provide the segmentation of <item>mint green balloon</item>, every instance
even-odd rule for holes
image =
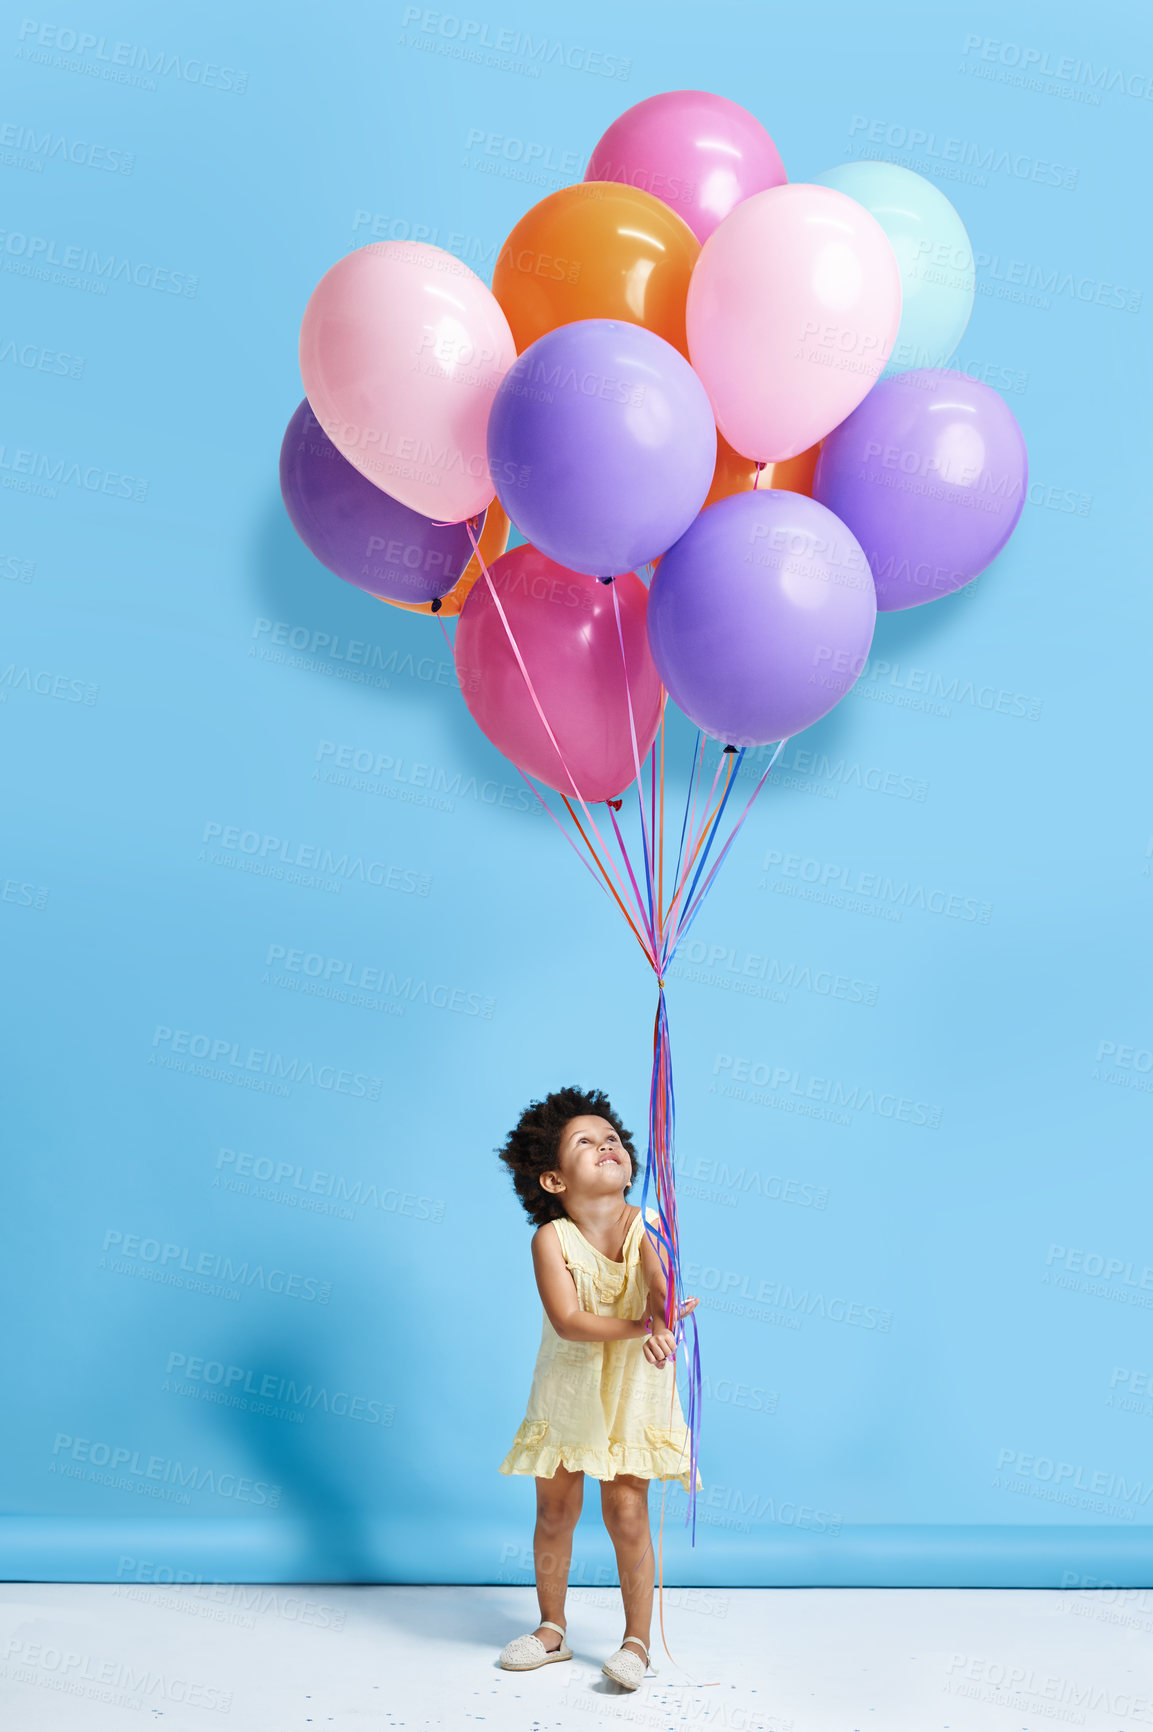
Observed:
[[[972,250],[965,227],[950,201],[927,179],[904,167],[880,161],[855,161],[814,176],[815,183],[841,192],[867,209],[882,227],[897,257],[902,281],[902,313],[896,341],[882,377],[916,368],[946,368],[967,327],[975,294],[975,270]]]

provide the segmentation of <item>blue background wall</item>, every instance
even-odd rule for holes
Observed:
[[[277,495],[277,447],[297,401],[296,330],[312,286],[341,252],[372,239],[425,235],[489,276],[498,245],[528,204],[572,180],[610,119],[651,92],[690,85],[723,91],[767,123],[795,180],[857,155],[884,155],[930,175],[956,203],[980,254],[977,301],[959,362],[1007,396],[1030,444],[1030,501],[1010,548],[966,593],[880,622],[869,669],[841,708],[797,742],[748,825],[672,984],[683,1237],[707,1374],[698,1544],[689,1548],[679,1493],[666,1505],[666,1579],[707,1583],[1147,1583],[1153,1559],[1149,923],[1153,838],[1147,776],[1148,525],[1132,449],[1146,430],[1137,346],[1148,352],[1149,241],[1126,181],[1153,119],[1153,43],[1134,12],[978,5],[940,9],[506,3],[473,19],[468,54],[440,14],[402,6],[133,8],[95,1],[60,25],[4,25],[2,558],[3,932],[9,1275],[23,1321],[5,1331],[16,1422],[4,1427],[5,1557],[17,1576],[528,1581],[533,1485],[496,1472],[522,1414],[540,1327],[527,1228],[492,1153],[527,1098],[571,1079],[603,1086],[641,1129],[653,993],[631,940],[464,709],[442,633],[331,578],[294,539]],[[305,956],[382,972],[370,1003],[316,993]],[[573,1580],[613,1579],[590,1484]],[[816,1076],[859,1091],[857,1107],[822,1118],[794,1110]],[[343,746],[385,760],[367,786],[332,773]],[[321,874],[289,865],[315,847],[347,863]],[[272,1052],[298,1080],[269,1087]]]

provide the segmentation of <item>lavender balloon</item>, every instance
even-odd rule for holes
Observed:
[[[821,718],[846,694],[862,670],[872,639],[876,614],[875,592],[865,555],[851,532],[828,509],[803,495],[767,489],[730,496],[705,509],[660,563],[650,590],[648,616],[650,646],[661,678],[678,705],[705,733],[736,747],[751,747],[789,737]]]
[[[1018,521],[1026,496],[1028,469],[1024,438],[1012,412],[996,391],[958,371],[920,368],[880,381],[852,414],[825,439],[815,471],[813,494],[849,526],[866,552],[876,587],[878,609],[891,612],[916,606],[957,590],[981,572],[1004,546]]]
[[[716,459],[716,425],[704,386],[686,360],[668,343],[643,327],[612,320],[581,320],[556,328],[530,345],[500,382],[489,419],[487,451],[491,475],[503,508],[524,537],[554,562],[590,576],[622,574],[660,556],[686,531],[708,494]]]
[[[471,546],[464,522],[441,528],[380,490],[349,463],[324,432],[306,400],[299,405],[286,430],[279,459],[282,496],[295,530],[310,550],[332,573],[382,599],[416,604],[427,603],[446,594],[457,583],[471,557]]]

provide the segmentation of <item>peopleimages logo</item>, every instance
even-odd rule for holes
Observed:
[[[699,1495],[700,1513],[707,1518],[711,1512],[723,1512],[730,1517],[747,1518],[739,1521],[714,1519],[714,1525],[728,1526],[747,1533],[754,1522],[769,1522],[793,1526],[817,1533],[840,1534],[844,1516],[762,1494],[759,1490],[745,1490],[713,1482]],[[670,1482],[669,1493],[673,1498],[686,1496],[679,1481]]]
[[[1147,1483],[1112,1471],[1087,1468],[1082,1465],[1004,1447],[998,1453],[996,1464],[997,1473],[1042,1482],[1059,1494],[1064,1491],[1086,1493],[1091,1498],[1111,1499],[1123,1504],[1144,1507],[1153,1495],[1153,1481]],[[1058,1495],[1057,1501],[1067,1501]]]
[[[174,1351],[167,1356],[164,1391],[191,1395],[273,1417],[302,1418],[302,1411],[320,1411],[374,1425],[393,1423],[394,1407],[368,1398],[287,1377]]]
[[[962,52],[966,60],[973,56],[972,64],[984,62],[1017,71],[1026,76],[1052,78],[1071,87],[1087,87],[1087,93],[1112,92],[1140,100],[1153,100],[1153,77],[1147,72],[1134,73],[1106,63],[1097,65],[1068,55],[1059,55],[1050,49],[1018,44],[991,37],[970,34],[965,37]]]
[[[209,1490],[220,1496],[274,1508],[280,1504],[282,1488],[277,1485],[206,1467],[187,1466],[178,1460],[156,1455],[146,1457],[129,1446],[57,1433],[52,1452],[53,1458],[107,1467],[112,1474],[134,1475],[145,1481],[198,1491]],[[136,1485],[127,1482],[127,1489],[137,1489]]]
[[[755,1169],[733,1168],[724,1161],[700,1157],[691,1176],[716,1188],[712,1193],[698,1185],[693,1194],[707,1198],[720,1192],[721,1196],[731,1195],[734,1203],[738,1201],[738,1194],[759,1196],[764,1198],[822,1210],[828,1205],[828,1188],[773,1174],[763,1174]]]
[[[245,92],[248,74],[210,61],[84,32],[66,26],[23,19],[18,32],[17,57],[62,67],[113,82],[130,83],[154,91],[157,87],[154,75],[174,77],[181,81],[236,94]],[[76,56],[70,65],[63,57]]]
[[[363,746],[321,739],[313,756],[318,766],[312,778],[359,792],[381,794],[420,804],[443,802],[444,809],[454,810],[453,800],[468,797],[486,804],[521,810],[537,815],[541,807],[529,787],[516,788],[492,779],[484,781],[422,760],[407,760]]]
[[[430,876],[379,860],[365,860],[363,856],[336,851],[315,843],[305,843],[241,827],[206,821],[201,838],[202,844],[216,844],[212,849],[203,846],[199,858],[211,864],[223,863],[294,881],[301,875],[290,869],[305,869],[305,882],[311,882],[310,873],[321,884],[326,874],[335,884],[358,881],[375,887],[426,897],[432,885]]]
[[[863,131],[866,143],[886,145],[897,152],[922,151],[927,158],[977,169],[982,173],[1003,172],[1015,178],[1069,190],[1077,188],[1079,169],[1020,152],[952,137],[938,139],[936,132],[856,115],[852,120],[849,131],[850,140]]]
[[[956,676],[949,677],[930,669],[880,659],[867,662],[862,675],[852,689],[853,694],[868,697],[883,695],[886,701],[889,687],[897,692],[897,702],[903,707],[926,708],[921,699],[948,704],[957,703],[998,714],[1036,720],[1040,718],[1044,700],[988,684],[984,685]]]
[[[147,480],[71,459],[29,449],[0,444],[0,476],[5,487],[54,499],[60,486],[74,486],[83,491],[142,502],[147,499],[149,484]]]
[[[271,943],[267,949],[266,968],[279,964],[293,979],[287,983],[296,989],[356,1004],[373,1002],[373,995],[380,994],[407,1002],[422,1002],[432,1007],[491,1020],[494,1006],[493,999],[460,987],[434,982],[410,974],[403,977],[383,964],[372,966]],[[281,984],[281,977],[266,975],[265,983]]]
[[[223,1714],[231,1713],[234,1694],[181,1674],[154,1670],[145,1663],[127,1662],[107,1655],[87,1653],[75,1647],[12,1636],[0,1649],[0,1674],[10,1682],[54,1690],[73,1698],[81,1697],[138,1712],[149,1709],[157,1721],[166,1711],[159,1703],[171,1703]]]
[[[1030,1720],[1039,1715],[1067,1724],[1085,1726],[1087,1709],[1094,1714],[1101,1712],[1144,1725],[1150,1724],[1153,1698],[1079,1677],[1063,1677],[1050,1671],[1040,1672],[1017,1661],[954,1653],[946,1673],[945,1692],[1011,1709],[1019,1716],[1026,1711]],[[1033,1698],[1026,1708],[1023,1697]]]
[[[768,850],[762,864],[766,872],[777,868],[788,884],[762,879],[760,887],[847,907],[859,900],[877,902],[897,920],[905,908],[916,908],[966,922],[989,924],[993,905],[976,898],[938,888],[893,879],[880,872],[866,872],[854,866]]]
[[[492,56],[511,56],[513,64],[521,61],[537,77],[546,65],[627,82],[631,71],[631,60],[546,36],[537,37],[513,27],[492,26],[487,22],[409,4],[402,13],[402,30],[414,30],[414,36],[400,39],[408,46],[419,40],[416,31],[460,49],[460,56],[504,70],[506,63]]]
[[[358,248],[370,241],[394,241],[425,242],[438,247],[474,268],[478,274],[490,274],[497,255],[498,244],[456,231],[442,231],[439,227],[405,217],[374,212],[361,208],[354,211],[353,224],[354,246]],[[366,238],[361,233],[363,229],[369,230]]]
[[[672,972],[680,977],[733,988],[738,991],[754,991],[743,984],[745,979],[871,1006],[876,1004],[879,990],[877,984],[822,969],[747,952],[720,943],[708,944],[704,939],[688,941],[681,954],[683,962],[705,966],[696,968],[674,967]],[[735,982],[727,981],[717,968],[737,977]]]
[[[9,337],[0,338],[0,362],[7,361],[24,369],[45,372],[51,375],[79,380],[83,375],[87,359],[36,344],[23,342]]]
[[[49,888],[17,879],[0,877],[0,902],[41,910],[45,909],[49,895]]]
[[[254,624],[252,636],[255,641],[268,635],[271,646],[284,646],[310,658],[323,658],[319,665],[324,668],[329,661],[349,665],[348,671],[364,669],[386,675],[396,674],[418,679],[424,682],[450,686],[458,684],[452,662],[429,657],[416,661],[411,654],[368,641],[355,639],[344,640],[330,632],[281,620],[275,621],[259,617]],[[254,642],[248,654],[264,659],[285,662],[287,658],[270,654],[264,645]]]
[[[135,153],[78,139],[73,139],[48,131],[41,133],[31,126],[13,122],[0,123],[0,148],[20,153],[32,167],[41,172],[46,161],[62,161],[104,172],[132,174],[135,163]]]
[[[445,1201],[402,1190],[299,1165],[224,1147],[217,1152],[215,1187],[265,1200],[353,1220],[359,1207],[369,1208],[406,1217],[439,1222],[444,1219]]]
[[[1055,1243],[1050,1245],[1046,1258],[1047,1271],[1055,1266],[1061,1271],[1084,1275],[1107,1282],[1119,1281],[1120,1287],[1153,1290],[1153,1266],[1137,1264],[1132,1260],[1080,1248],[1071,1248]]]
[[[872,1114],[885,1119],[935,1129],[940,1126],[942,1114],[940,1106],[830,1078],[815,1076],[803,1078],[798,1070],[786,1065],[773,1065],[718,1051],[712,1069],[713,1077],[722,1076],[726,1081],[712,1084],[710,1092],[734,1093],[734,1098],[746,1098],[747,1091],[732,1090],[730,1083],[750,1084],[772,1096],[778,1093],[800,1112],[812,1101],[832,1108]],[[845,1112],[838,1122],[851,1123]]]
[[[1153,1048],[1142,1048],[1134,1044],[1119,1043],[1113,1040],[1103,1039],[1098,1044],[1095,1066],[1092,1073],[1093,1079],[1147,1093],[1153,1093]]]
[[[268,1586],[217,1582],[166,1561],[123,1555],[119,1559],[116,1574],[121,1585],[113,1593],[148,1603],[248,1629],[255,1628],[257,1615],[275,1617],[335,1631],[345,1628],[346,1609],[322,1601],[312,1600]],[[193,1590],[181,1596],[138,1595],[131,1584],[145,1584],[154,1590],[156,1586],[181,1585]]]
[[[97,702],[100,689],[99,685],[45,669],[33,670],[30,665],[18,666],[15,662],[0,666],[0,702],[6,702],[8,691],[26,690],[30,693],[69,703],[81,703],[90,707]]]
[[[201,1282],[221,1281],[232,1284],[224,1296],[239,1295],[239,1289],[254,1288],[307,1302],[329,1304],[333,1283],[278,1268],[266,1268],[262,1263],[235,1262],[228,1255],[210,1250],[194,1251],[191,1247],[109,1228],[103,1235],[100,1266],[116,1273],[142,1273],[163,1283],[198,1290]]]
[[[850,786],[896,798],[922,803],[926,800],[929,786],[927,781],[876,766],[867,766],[840,758],[834,759],[825,753],[793,746],[784,750],[779,760],[780,773],[797,772],[800,776],[811,777],[815,784],[828,783],[828,792],[835,798],[842,787]],[[757,748],[746,753],[740,771],[750,776],[768,756],[767,748]],[[817,649],[816,661],[831,660],[838,665],[833,652]],[[790,777],[788,785],[795,785],[795,778]],[[837,671],[848,671],[837,666]]]
[[[104,285],[111,281],[122,281],[134,286],[188,298],[197,298],[198,277],[127,257],[101,253],[82,245],[61,243],[59,253],[56,239],[0,229],[0,249],[5,257],[5,270],[20,269],[8,260],[18,261],[28,269],[23,274],[41,275],[50,269],[75,273],[77,278],[91,278]]]
[[[588,370],[578,373],[571,365],[526,354],[520,360],[505,389],[517,395],[532,397],[534,401],[552,402],[559,391],[640,409],[645,403],[645,386],[630,379]],[[564,584],[561,580],[536,577],[530,580],[519,569],[514,572],[501,571],[495,581],[512,593],[522,590],[542,600],[547,593],[548,600],[592,612],[588,591],[578,584]]]
[[[362,458],[361,466],[393,475],[419,479],[431,486],[440,486],[446,474],[460,473],[479,479],[485,467],[485,457],[475,453],[467,453],[447,443],[437,443],[415,434],[399,434],[390,429],[379,429],[329,416],[323,424],[323,429],[331,441],[345,452],[360,451]]]
[[[291,1058],[269,1050],[253,1048],[242,1049],[238,1042],[156,1024],[152,1041],[153,1049],[162,1049],[161,1056],[186,1054],[205,1063],[201,1068],[179,1065],[174,1068],[188,1068],[191,1073],[213,1075],[222,1067],[234,1067],[236,1072],[279,1079],[287,1083],[301,1083],[367,1100],[379,1100],[382,1087],[382,1078],[338,1068],[331,1064],[315,1065],[311,1059]],[[158,1055],[154,1050],[152,1063]]]
[[[0,552],[0,580],[18,582],[26,584],[34,581],[37,569],[36,562],[17,555]],[[5,358],[0,352],[0,359]]]

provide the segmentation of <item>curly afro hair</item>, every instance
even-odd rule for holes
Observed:
[[[540,1175],[556,1167],[560,1138],[566,1123],[579,1116],[598,1116],[612,1124],[629,1156],[631,1169],[626,1193],[637,1177],[639,1164],[630,1132],[624,1127],[604,1092],[569,1086],[549,1094],[542,1100],[530,1102],[498,1154],[511,1173],[516,1194],[536,1227],[567,1215],[560,1199],[540,1186]]]

